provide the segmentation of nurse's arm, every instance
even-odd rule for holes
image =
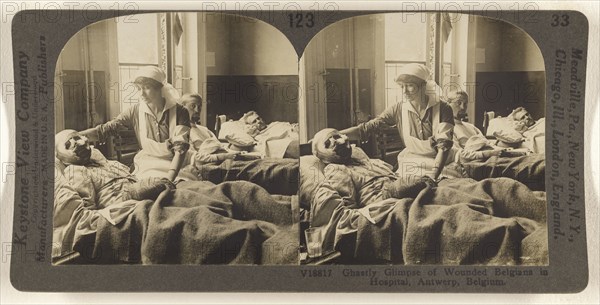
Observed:
[[[432,178],[435,180],[438,179],[446,163],[450,151],[448,150],[438,149],[435,159],[434,164],[434,173]]]
[[[341,130],[340,133],[344,134],[349,137],[350,140],[355,140],[360,141],[367,138],[370,134],[377,131],[381,128],[385,126],[390,126],[395,125],[399,123],[397,118],[399,109],[399,104],[395,104],[385,109],[380,115],[375,118],[367,122],[362,123],[356,126]]]
[[[99,140],[99,136],[96,127],[92,127],[94,128],[89,128],[85,130],[78,132],[82,135],[86,137],[87,137],[90,142],[98,142]]]
[[[190,134],[191,124],[189,116],[186,110],[182,107],[176,107],[176,114],[177,120],[174,134],[171,139],[167,140],[170,142],[170,148],[173,152],[174,156],[167,173],[167,177],[170,181],[174,181],[183,166],[185,159],[185,155],[189,148]]]
[[[117,117],[107,122],[85,130],[80,133],[88,138],[91,142],[101,141],[99,142],[105,142],[109,136],[116,136],[120,128],[133,128],[135,115],[134,114],[134,107],[129,107],[129,108],[120,113]]]
[[[345,129],[341,130],[340,133],[345,134],[351,140],[361,141],[361,133],[359,125]]]
[[[451,149],[454,144],[453,139],[454,121],[451,107],[445,103],[440,103],[440,121],[438,128],[433,138],[435,142],[431,144],[435,146],[437,153],[434,162],[434,168],[433,179],[438,179],[447,161]]]

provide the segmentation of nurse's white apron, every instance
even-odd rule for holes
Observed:
[[[411,131],[409,111],[417,112],[410,103],[407,102],[403,105],[401,114],[402,118],[402,135],[405,145],[405,149],[400,153],[398,157],[409,157],[413,156],[418,157],[428,157],[435,158],[436,152],[434,148],[431,145],[430,139],[422,140],[411,135]],[[432,129],[434,135],[437,131],[439,126],[439,120],[440,104],[438,103],[431,107],[432,109]]]
[[[171,160],[173,160],[173,155],[167,146],[167,142],[161,143],[148,138],[148,131],[146,127],[146,113],[155,116],[146,103],[140,103],[140,109],[138,116],[140,139],[140,145],[143,149],[136,154],[133,160],[135,164],[135,176],[141,179],[154,177],[163,178],[167,178],[167,172],[171,166]],[[169,117],[169,135],[174,135],[177,122],[177,109],[173,103],[169,108],[164,110]],[[165,107],[170,105],[166,104]]]
[[[163,143],[155,141],[147,136],[147,127],[146,113],[155,116],[146,104],[142,102],[139,108],[139,134],[141,150],[134,158],[135,170],[134,175],[140,179],[155,177],[162,178],[167,178],[167,174],[173,157],[173,153],[169,150],[167,140]],[[172,136],[175,134],[175,128],[177,123],[176,112],[176,104],[171,104],[167,103],[165,107],[169,106],[169,108],[162,111],[168,111],[169,123],[169,135]]]
[[[411,104],[407,102],[403,106],[401,111],[402,125],[402,135],[405,145],[405,149],[400,152],[397,158],[398,162],[398,166],[397,175],[404,178],[409,179],[416,176],[432,175],[434,173],[435,159],[437,152],[431,145],[430,139],[422,140],[411,135],[411,128],[409,111],[417,112]],[[438,131],[440,119],[440,102],[432,106],[432,132],[434,135]],[[419,130],[414,132],[420,132]]]

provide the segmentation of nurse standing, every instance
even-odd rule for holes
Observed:
[[[402,90],[403,96],[402,102],[390,106],[374,119],[356,126],[340,131],[350,137],[359,139],[386,126],[396,126],[405,148],[398,156],[399,171],[404,170],[404,167],[413,166],[415,162],[406,160],[432,160],[432,171],[428,173],[433,179],[437,179],[448,161],[452,161],[454,157],[449,157],[453,143],[453,133],[454,121],[452,109],[447,103],[441,100],[439,94],[441,90],[435,82],[429,79],[430,72],[428,68],[421,64],[412,63],[404,66],[400,69],[396,82]]]
[[[169,175],[169,171],[179,172],[181,164],[176,165],[177,169],[170,165],[176,151],[184,156],[189,146],[190,117],[188,112],[182,105],[178,104],[179,94],[175,88],[166,82],[166,74],[160,69],[153,66],[147,66],[139,70],[134,82],[141,94],[141,101],[125,110],[113,120],[81,132],[92,141],[105,141],[109,135],[116,136],[120,128],[129,128],[134,130],[141,149],[134,158],[135,169],[134,173],[139,179],[157,177],[166,179]]]

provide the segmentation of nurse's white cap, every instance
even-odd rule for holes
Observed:
[[[414,63],[410,63],[403,66],[399,69],[398,74],[399,74],[395,81],[398,82],[406,81],[410,81],[407,76],[411,76],[416,77],[424,81],[429,80],[430,75],[430,71],[425,65],[421,64]]]
[[[153,66],[146,66],[141,68],[137,71],[136,78],[143,77],[152,79],[164,84],[166,77],[165,73],[160,68]]]

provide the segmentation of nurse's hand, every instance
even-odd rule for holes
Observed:
[[[436,186],[435,181],[431,177],[427,176],[417,177],[412,177],[400,178],[395,181],[390,183],[385,186],[383,190],[384,198],[395,198],[399,199],[408,198],[416,198],[422,190],[428,187],[432,187]]]
[[[437,182],[440,182],[438,181],[442,179],[436,180],[427,175],[425,175],[420,178],[420,182],[422,182],[426,184],[426,185],[431,187],[435,187],[437,186]]]
[[[175,152],[179,152],[182,155],[186,153],[190,146],[190,144],[188,142],[184,141],[171,141],[169,138],[168,143],[168,147],[175,155]]]
[[[502,154],[508,149],[504,148],[496,148],[490,151],[489,152],[490,156],[502,156]]]
[[[161,192],[167,189],[173,189],[176,187],[172,182],[165,178],[147,178],[139,181],[130,185],[126,190],[125,199],[142,200],[155,200]]]
[[[227,153],[222,153],[217,155],[219,155],[218,159],[221,160],[225,160],[230,159],[235,160],[237,156],[238,156],[243,152],[231,152]]]

